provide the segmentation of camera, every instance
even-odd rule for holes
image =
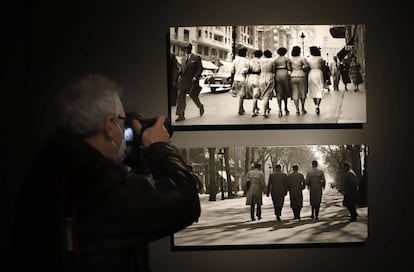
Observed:
[[[125,125],[124,137],[127,145],[137,146],[138,147],[142,145],[142,134],[144,130],[154,125],[157,119],[157,117],[151,118],[144,118],[143,114],[132,112],[127,112],[126,114]],[[139,134],[136,133],[132,126],[132,120],[135,120],[133,119],[139,120],[142,126],[141,130]],[[164,124],[164,126],[167,130],[170,136],[170,138],[173,134],[173,131],[168,118],[166,118]]]

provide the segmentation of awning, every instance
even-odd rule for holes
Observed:
[[[220,60],[220,63],[223,65],[228,66],[232,66],[232,62],[228,61]]]
[[[352,51],[349,48],[349,47],[354,45],[354,38],[352,38],[347,42],[346,46],[341,49],[337,54],[338,59],[341,61]]]
[[[218,68],[215,64],[210,61],[202,60],[202,65],[204,70],[205,69],[217,70]]]
[[[331,26],[329,30],[332,37],[335,38],[345,38],[346,29],[345,26],[341,26],[337,25],[335,26]]]

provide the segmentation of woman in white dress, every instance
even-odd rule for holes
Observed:
[[[317,115],[321,114],[320,113],[320,104],[322,100],[324,93],[324,81],[322,69],[323,61],[324,61],[321,56],[321,53],[319,48],[315,46],[310,46],[310,55],[307,60],[310,70],[308,76],[308,93],[310,98],[312,98],[316,108],[315,109]]]
[[[270,113],[269,100],[272,99],[275,86],[275,63],[270,50],[265,50],[263,54],[265,58],[261,58],[260,61],[261,72],[259,78],[260,99],[262,99],[264,108],[263,118],[268,118]]]
[[[257,102],[259,98],[260,100],[259,78],[260,72],[261,72],[260,65],[260,59],[264,53],[260,50],[256,50],[254,53],[254,58],[253,58],[249,61],[249,65],[248,74],[246,78],[247,87],[248,93],[250,93],[252,97],[253,100],[252,117],[254,117],[258,115],[259,107],[258,109]]]

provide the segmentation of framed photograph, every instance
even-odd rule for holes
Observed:
[[[260,128],[288,128],[361,127],[366,121],[366,96],[365,25],[271,25],[231,26],[170,26],[167,40],[169,117],[174,130],[217,130]]]
[[[368,146],[364,144],[344,145],[269,146],[239,147],[205,147],[180,149],[197,180],[202,213],[198,221],[171,236],[172,250],[246,249],[253,248],[302,247],[362,246],[368,239],[368,206],[367,202],[368,164]]]

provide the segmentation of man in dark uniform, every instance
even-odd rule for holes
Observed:
[[[182,57],[181,64],[180,75],[177,86],[178,90],[177,104],[176,113],[177,117],[176,121],[181,121],[185,120],[186,96],[188,94],[194,102],[199,109],[200,116],[204,115],[204,108],[203,104],[199,101],[199,95],[201,88],[199,85],[199,81],[202,71],[202,66],[201,57],[192,53],[192,44],[188,42],[183,48],[185,52],[185,56]]]
[[[342,187],[343,185],[342,192],[344,196],[343,201],[343,205],[347,208],[350,213],[350,221],[356,221],[357,217],[356,205],[358,200],[358,184],[357,177],[355,173],[351,168],[349,163],[345,161],[344,166],[344,173]]]
[[[280,163],[275,168],[275,172],[269,175],[269,177],[266,194],[268,197],[270,193],[272,198],[275,213],[277,221],[281,221],[281,214],[284,204],[284,199],[287,194],[288,182],[286,173],[282,172]]]

